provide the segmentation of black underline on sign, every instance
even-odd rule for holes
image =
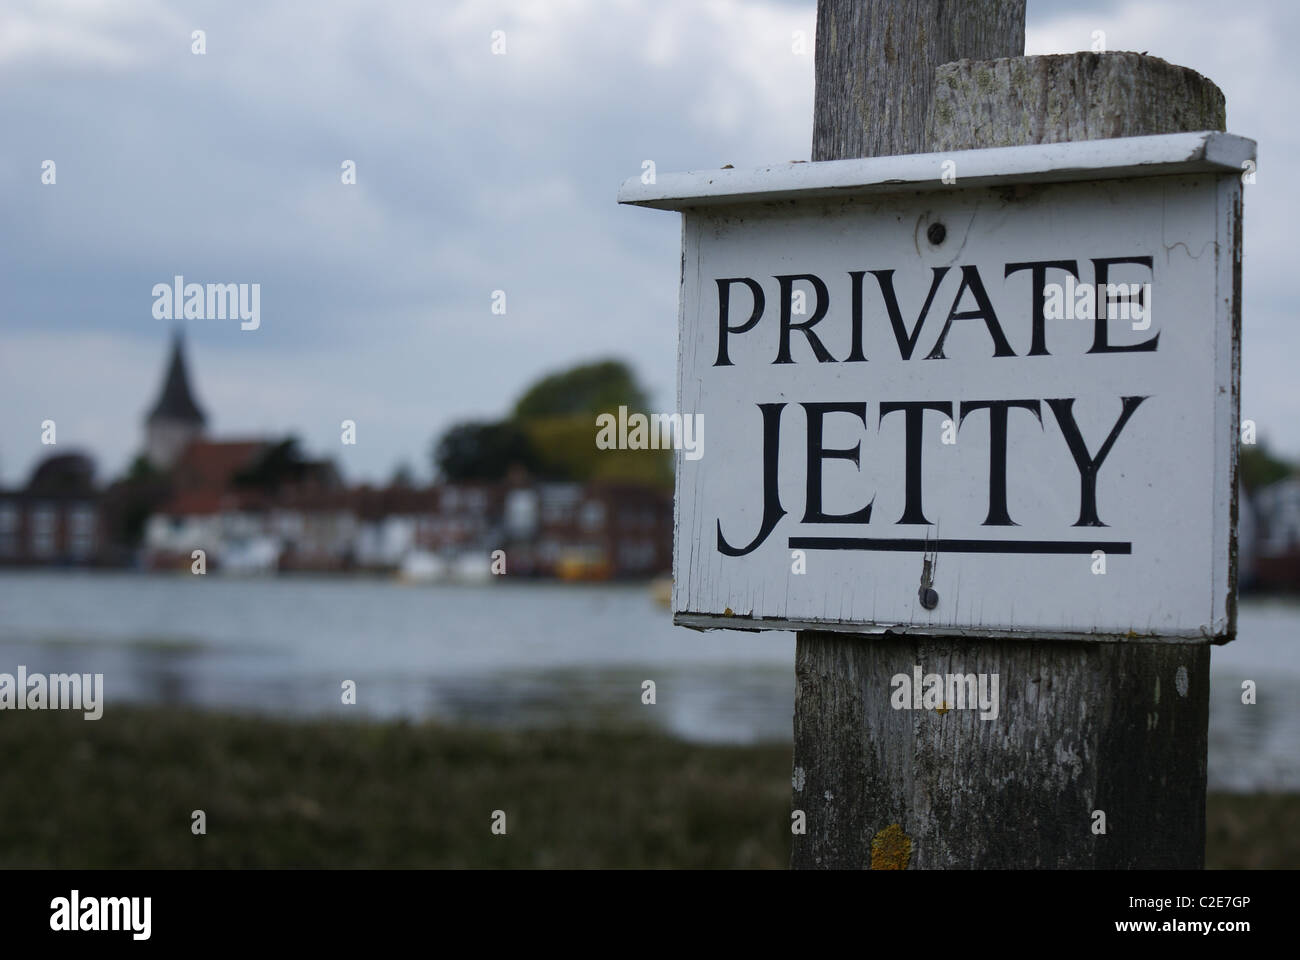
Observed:
[[[958,553],[1053,554],[1089,554],[1099,550],[1109,554],[1129,555],[1133,551],[1131,542],[1058,541],[1034,540],[1025,541],[952,539],[821,537],[791,537],[788,541],[788,549],[883,551]]]

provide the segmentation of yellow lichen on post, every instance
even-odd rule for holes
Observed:
[[[871,840],[871,870],[902,870],[907,868],[910,858],[912,841],[903,831],[899,824],[894,823],[881,830]]]

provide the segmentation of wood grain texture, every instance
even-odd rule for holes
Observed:
[[[856,641],[836,634],[802,632],[798,638],[793,807],[807,813],[807,835],[793,837],[792,866],[806,868],[881,869],[880,840],[908,841],[908,868],[1196,868],[1203,865],[1206,740],[1210,646],[1203,644],[1091,644],[1056,642],[886,638]],[[999,674],[1000,710],[996,719],[983,720],[975,710],[893,709],[890,681],[898,673],[909,677],[918,663],[928,673]],[[1106,834],[1093,834],[1095,810],[1105,811]]]
[[[1025,1],[1018,0],[819,0],[817,8],[813,161],[922,152],[938,66],[962,58],[985,59],[1020,56],[1024,51]]]
[[[1115,52],[1005,58],[990,60],[964,59],[938,67],[928,125],[927,150],[941,151],[1226,129],[1224,95],[1213,83],[1195,71],[1157,58],[1129,52]]]
[[[807,814],[807,834],[793,836],[791,864],[796,868],[1200,868],[1204,859],[1209,650],[1208,644],[1083,643],[1037,640],[959,640],[890,636],[870,638],[801,631],[796,646],[793,806]],[[857,4],[820,0],[813,159],[1163,133],[1224,127],[1223,97],[1205,78],[1154,58],[1123,54],[1001,59],[1023,50],[1023,3],[872,2]],[[920,665],[925,673],[998,673],[1001,700],[998,718],[982,721],[975,710],[895,710],[890,703],[891,679]],[[1093,832],[1094,810],[1105,811],[1106,834]]]

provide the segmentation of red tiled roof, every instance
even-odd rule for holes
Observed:
[[[189,444],[175,465],[173,475],[178,495],[190,492],[223,492],[229,487],[235,475],[252,464],[255,459],[269,445],[263,441],[220,442],[197,440]]]

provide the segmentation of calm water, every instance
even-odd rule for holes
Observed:
[[[382,580],[291,578],[256,580],[106,573],[0,573],[0,670],[104,673],[107,703],[132,701],[308,715],[353,713],[511,726],[558,724],[612,727],[657,726],[687,739],[729,742],[789,740],[794,689],[792,633],[702,633],[675,627],[643,586],[566,586],[504,582],[480,586],[405,586]],[[1300,604],[1261,600],[1241,608],[1238,642],[1213,650],[1209,774],[1213,789],[1300,789]],[[359,701],[354,708],[340,704],[340,682],[356,680]],[[1258,704],[1241,706],[1239,689],[1244,678],[1258,683]],[[657,705],[640,704],[641,682],[656,681]]]

